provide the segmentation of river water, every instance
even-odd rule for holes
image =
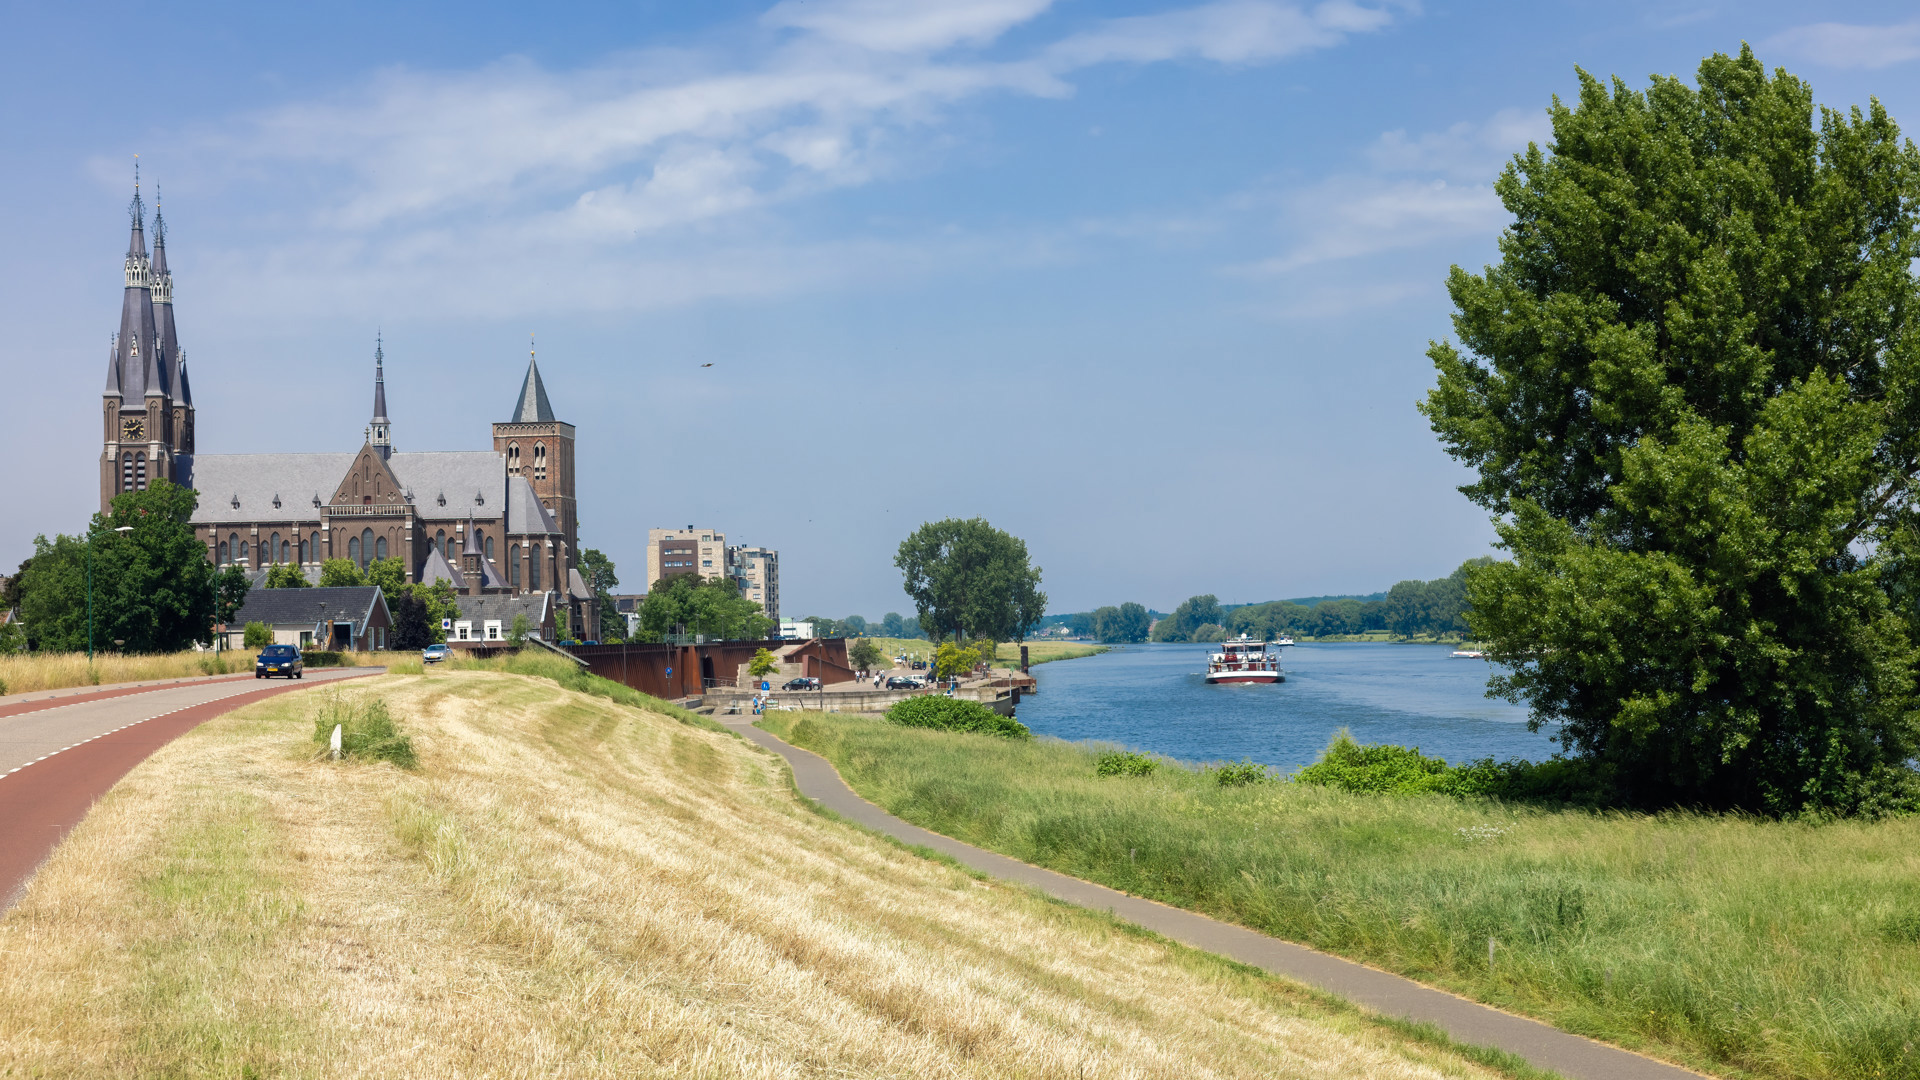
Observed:
[[[1528,732],[1525,708],[1483,696],[1491,668],[1485,661],[1450,658],[1451,647],[1376,643],[1307,643],[1281,650],[1285,683],[1266,686],[1209,686],[1202,677],[1210,645],[1152,644],[1123,647],[1097,656],[1048,663],[1032,668],[1041,692],[1021,700],[1017,717],[1037,733],[1073,741],[1094,740],[1112,742],[1189,761],[1249,759],[1289,771],[1312,762],[1339,728],[1347,728],[1359,742],[1404,744],[1453,762],[1486,757],[1544,759],[1557,748],[1548,731]]]

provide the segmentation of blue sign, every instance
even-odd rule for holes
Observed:
[[[770,682],[766,681],[762,681],[759,688],[763,691],[768,691],[771,689]]]
[[[665,669],[665,674],[667,677],[671,677],[673,670],[670,666]]]

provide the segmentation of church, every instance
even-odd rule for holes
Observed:
[[[372,413],[362,448],[348,452],[196,455],[195,416],[184,350],[177,336],[163,215],[155,210],[151,257],[146,245],[146,216],[136,176],[120,327],[112,342],[104,395],[104,446],[100,461],[102,511],[114,496],[165,478],[199,493],[193,528],[215,566],[239,565],[259,582],[274,565],[294,565],[316,582],[322,561],[345,557],[363,570],[374,560],[398,556],[410,582],[449,581],[463,597],[501,596],[486,607],[514,606],[517,597],[532,611],[550,611],[564,603],[578,626],[595,626],[591,592],[574,566],[578,548],[574,426],[556,418],[533,353],[507,421],[492,423],[490,451],[396,451],[384,391],[384,343],[376,342]]]

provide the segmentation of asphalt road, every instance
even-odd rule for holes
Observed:
[[[144,689],[109,688],[9,704],[0,714],[0,913],[10,907],[42,862],[96,801],[119,779],[161,746],[208,719],[254,701],[331,681],[384,673],[385,668],[317,669],[300,681],[212,680],[181,685],[163,684]]]
[[[1068,902],[1110,913],[1181,943],[1239,961],[1337,995],[1384,1014],[1433,1023],[1461,1042],[1506,1050],[1573,1080],[1689,1080],[1701,1074],[1589,1039],[1385,972],[1247,929],[1031,865],[919,828],[891,815],[852,792],[829,762],[751,725],[750,718],[717,718],[746,738],[781,755],[790,763],[799,792],[844,817],[904,842],[936,850],[993,877],[1026,885]]]

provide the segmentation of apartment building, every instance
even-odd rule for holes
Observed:
[[[648,533],[647,566],[649,586],[667,577],[686,574],[697,574],[709,578],[732,577],[728,564],[728,551],[724,533],[711,529],[697,529],[690,526],[685,529],[650,529]]]
[[[743,596],[760,604],[765,615],[777,623],[780,619],[779,587],[779,558],[777,550],[751,546],[737,546],[727,550],[732,574],[740,584]]]

